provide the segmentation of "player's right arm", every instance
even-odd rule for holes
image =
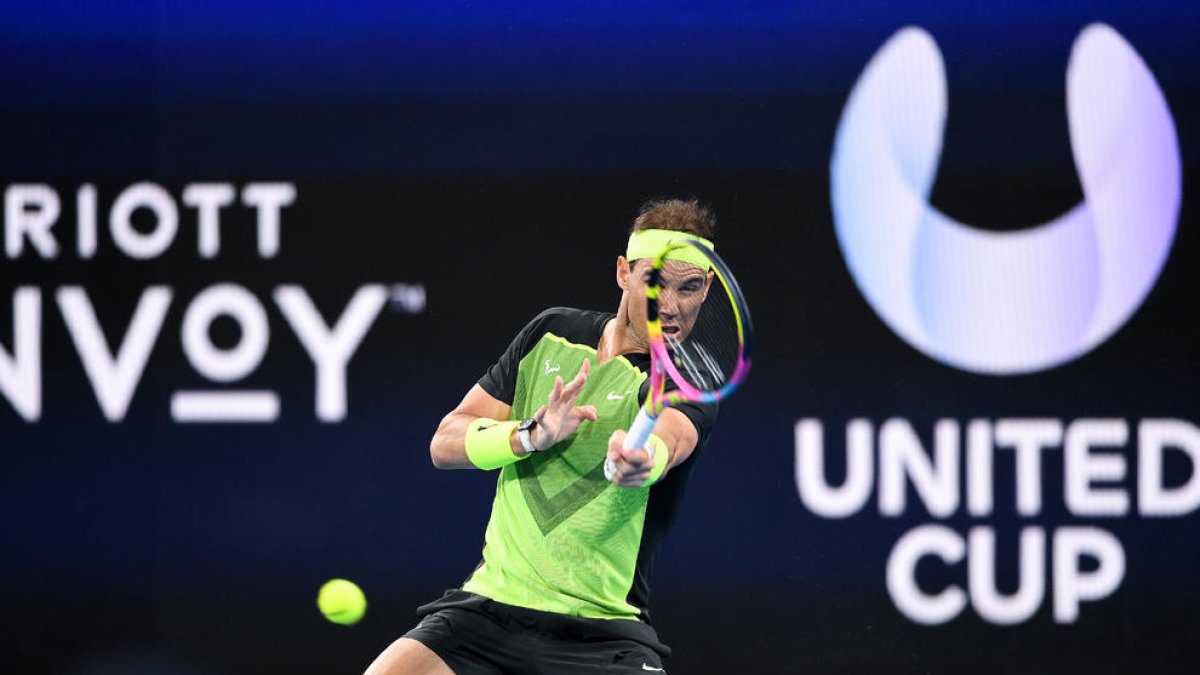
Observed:
[[[475,467],[466,450],[466,439],[471,423],[480,418],[492,420],[508,420],[512,406],[492,396],[481,385],[476,384],[467,393],[457,407],[443,418],[430,444],[431,461],[438,469],[467,469]],[[597,413],[595,406],[575,406],[590,370],[590,362],[585,360],[578,374],[569,382],[565,383],[558,377],[546,403],[533,416],[537,423],[531,434],[531,441],[536,450],[545,450],[572,435],[585,420],[595,421]],[[516,433],[512,433],[509,438],[510,450],[517,459],[527,454]]]
[[[479,384],[475,384],[467,393],[457,407],[442,419],[430,443],[431,461],[437,469],[466,469],[475,468],[466,454],[465,441],[468,425],[480,417],[498,420],[507,420],[512,406],[495,398],[482,388]],[[515,455],[520,456],[524,451],[518,440],[514,438],[516,445],[513,450]]]

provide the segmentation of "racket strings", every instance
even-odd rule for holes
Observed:
[[[727,382],[737,367],[741,352],[742,337],[740,333],[736,310],[730,300],[730,296],[719,277],[716,277],[699,307],[689,312],[683,310],[680,322],[682,330],[677,334],[664,334],[664,340],[676,369],[686,382],[697,389],[712,391],[719,389]]]
[[[701,388],[717,388],[706,385],[714,382],[718,387],[726,381],[726,377],[721,367],[699,341],[687,342],[682,342],[673,336],[664,338],[669,351],[673,354],[676,366],[689,382],[698,386],[703,383],[707,386]]]

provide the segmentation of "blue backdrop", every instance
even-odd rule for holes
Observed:
[[[719,248],[741,279],[754,312],[760,351],[746,390],[726,404],[653,580],[656,626],[675,651],[670,672],[1181,672],[1199,657],[1196,506],[1167,517],[1139,513],[1139,423],[1160,418],[1197,426],[1197,219],[1200,95],[1195,53],[1200,11],[1193,3],[797,3],[635,2],[411,3],[46,3],[0,5],[0,174],[5,190],[5,252],[0,264],[0,367],[0,440],[7,466],[0,483],[4,519],[5,673],[356,673],[412,623],[414,607],[462,581],[478,560],[494,476],[432,469],[426,447],[436,425],[529,317],[548,305],[616,308],[612,264],[641,201],[658,196],[696,196],[717,210]],[[931,203],[960,220],[1000,236],[1051,220],[1082,200],[1065,109],[1065,71],[1077,34],[1094,21],[1112,26],[1146,62],[1170,106],[1183,174],[1175,237],[1156,283],[1134,315],[1108,339],[1065,365],[1039,372],[995,377],[949,367],[909,345],[871,310],[843,259],[829,194],[834,137],[849,95],[874,53],[903,26],[920,26],[935,39],[946,64],[949,112]],[[837,486],[848,472],[847,422],[906,422],[931,457],[937,421],[1024,419],[1119,419],[1129,436],[1094,453],[1126,461],[1120,475],[1093,474],[1089,485],[1128,494],[1132,508],[1116,516],[1082,514],[1069,506],[1063,441],[1042,451],[1040,512],[1018,512],[1012,452],[995,450],[993,511],[933,514],[910,479],[902,513],[883,515],[875,483],[861,510],[831,519],[805,501],[798,483],[798,421],[821,422],[826,483]],[[995,531],[997,589],[1018,591],[1022,528],[1045,532],[1044,602],[1013,626],[988,621],[972,604],[942,623],[916,621],[888,587],[887,568],[900,540],[932,524],[965,541],[973,527]],[[206,373],[185,326],[217,285],[234,283],[267,320],[266,351],[232,382]],[[1074,622],[1055,618],[1054,537],[1066,528],[1095,528],[1120,543],[1124,564],[1118,585],[1081,602]],[[323,376],[277,289],[297,286],[330,330],[360,292],[368,318],[344,368],[344,388]],[[180,391],[272,392],[278,413],[255,423],[185,423],[171,407]],[[350,629],[326,623],[313,606],[317,586],[334,575],[359,581],[371,602],[365,621]],[[911,572],[922,593],[967,587],[972,549],[959,559],[923,556]],[[219,247],[206,255],[196,185],[218,185]],[[202,327],[217,353],[246,342],[248,325],[223,316]],[[1165,484],[1191,485],[1200,467],[1178,448],[1165,454]],[[290,194],[270,208],[246,196],[263,184]],[[1079,574],[1111,569],[1112,561],[1084,552]],[[345,412],[324,415],[317,404],[323,385]],[[159,287],[170,293],[159,315],[148,298]],[[278,248],[262,243],[276,213]],[[141,315],[145,333],[121,348]],[[882,475],[882,439],[871,453]],[[966,495],[966,469],[951,481]]]

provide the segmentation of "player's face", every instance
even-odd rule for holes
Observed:
[[[669,341],[672,337],[679,341],[685,340],[694,326],[712,281],[712,274],[694,265],[682,261],[666,260],[662,272],[661,291],[658,301],[664,335]]]
[[[694,325],[712,282],[713,275],[696,266],[681,261],[666,260],[662,271],[661,292],[658,299],[659,313],[665,338],[681,341],[685,339]],[[650,260],[641,259],[636,261],[628,277],[627,289],[630,294],[629,314],[632,326],[641,342],[648,343],[646,332],[646,309],[645,294],[652,267]]]

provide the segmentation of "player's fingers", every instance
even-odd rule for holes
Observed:
[[[573,397],[577,396],[586,382],[588,370],[586,364],[589,362],[585,361],[585,366],[580,371],[564,388],[563,392],[564,396]]]
[[[564,386],[561,376],[556,376],[552,390],[549,395],[549,402],[552,404],[556,403],[561,397]]]
[[[650,467],[643,464],[635,464],[626,462],[624,465],[628,467],[626,473],[635,476],[641,476],[644,478],[650,472]]]
[[[649,475],[649,469],[641,469],[633,467],[623,460],[616,460],[614,463],[615,472],[613,478],[614,482],[620,486],[625,487],[639,487],[645,482]]]
[[[547,413],[547,406],[543,405],[538,408],[538,410],[534,413],[533,417],[538,424],[542,424],[544,420]]]
[[[645,482],[649,475],[649,471],[634,471],[632,472],[618,473],[618,484],[624,487],[641,487]]]
[[[649,467],[625,463],[621,466],[625,467],[624,474],[632,480],[643,480],[649,475],[650,469]]]
[[[623,429],[616,429],[610,436],[606,458],[614,461],[620,458],[623,444],[626,433]]]
[[[597,408],[593,405],[585,405],[587,406],[576,407],[574,410],[576,417],[593,421],[597,420]]]
[[[650,453],[644,448],[636,448],[626,449],[622,448],[622,458],[631,465],[640,466],[647,464],[650,459]]]

